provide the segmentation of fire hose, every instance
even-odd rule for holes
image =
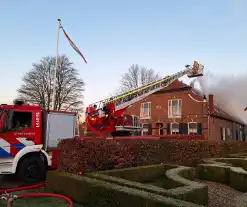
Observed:
[[[43,183],[39,184],[37,184],[29,186],[20,187],[1,190],[0,189],[1,200],[6,200],[7,202],[7,207],[12,207],[13,205],[13,201],[16,199],[20,199],[34,197],[53,197],[61,199],[67,201],[67,202],[69,205],[69,207],[73,207],[73,203],[71,199],[65,196],[59,194],[49,193],[33,193],[16,195],[12,195],[9,193],[20,191],[34,189],[43,187],[46,185]]]

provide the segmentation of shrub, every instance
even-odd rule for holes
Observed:
[[[62,172],[50,171],[47,175],[46,186],[46,190],[49,191],[59,193],[67,196],[71,198],[75,201],[81,204],[84,204],[90,207],[116,207],[114,206],[123,207],[127,207],[125,206],[134,207],[138,206],[159,207],[199,207],[199,205],[155,194],[123,186],[117,185],[116,184],[90,178]]]
[[[221,156],[247,149],[247,144],[244,142],[235,141],[219,143],[211,141],[199,140],[176,140],[150,139],[152,140],[144,139],[119,139],[107,140],[87,139],[83,140],[77,139],[65,139],[60,142],[59,147],[59,159],[58,168],[59,170],[78,174],[82,174],[86,172],[123,168],[130,167],[163,163],[173,163],[188,166],[194,166],[199,163],[204,158]]]

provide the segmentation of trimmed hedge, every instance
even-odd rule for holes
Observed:
[[[235,167],[230,167],[229,177],[230,185],[231,187],[235,189],[243,192],[247,192],[247,173],[243,168]]]
[[[58,170],[78,174],[82,174],[86,172],[90,172],[102,170],[107,170],[120,168],[133,167],[143,165],[147,165],[163,163],[173,163],[188,166],[194,166],[199,163],[203,158],[225,156],[231,153],[239,152],[247,149],[247,142],[235,141],[224,142],[220,143],[216,142],[201,140],[184,140],[142,139],[115,139],[111,140],[85,139],[84,140],[78,139],[64,139],[59,144],[59,159]]]
[[[247,160],[244,158],[214,158],[216,159],[211,159],[205,160],[203,161],[210,164],[199,164],[196,169],[197,169],[197,174],[200,179],[218,182],[229,185],[233,188],[240,191],[245,192],[247,192],[247,171],[241,167],[246,167],[246,164]]]
[[[178,187],[182,186],[182,184],[169,179],[165,176],[164,175],[165,171],[179,166],[176,165],[158,164],[160,165],[152,165],[135,167],[120,169],[101,171],[95,173],[97,174],[105,174],[103,175],[111,176],[135,182],[139,182],[143,184],[153,185],[159,187],[161,187],[167,189]],[[91,176],[91,173],[87,173],[86,175]],[[96,174],[94,173],[93,173],[94,176]]]
[[[81,204],[84,204],[90,207],[127,207],[125,206],[134,207],[162,207],[166,206],[171,207],[199,207],[199,205],[159,195],[131,188],[110,183],[100,180],[93,179],[91,178],[68,173],[55,171],[51,171],[47,173],[46,188],[47,191],[59,193],[67,196],[71,198],[75,201]]]
[[[243,158],[247,157],[247,152],[241,152],[239,153],[229,154],[228,157],[233,158]]]
[[[103,174],[129,180],[131,181],[145,183],[150,182],[154,179],[156,178],[164,175],[165,171],[177,167],[177,165],[159,164],[155,165],[151,165],[134,167],[120,169],[108,170],[95,172],[98,173]],[[85,175],[89,175],[92,173],[89,173]]]
[[[236,155],[234,156],[233,156],[229,158],[217,158],[203,159],[203,163],[209,164],[228,165],[235,167],[240,167],[244,169],[245,170],[247,170],[247,154],[244,158],[242,154],[241,157],[237,157],[237,155]]]
[[[86,176],[92,178],[105,181],[124,186],[157,194],[171,197],[182,200],[188,201],[199,204],[206,205],[208,202],[208,189],[207,185],[187,180],[195,178],[195,169],[190,167],[162,165],[153,165],[151,166],[147,166],[132,168],[112,170],[113,171],[104,171],[92,173],[87,173]],[[154,179],[156,176],[161,177],[162,175],[165,182],[169,182],[170,189],[166,189],[150,184],[142,183]]]
[[[165,171],[173,168],[178,167],[173,165],[159,164],[160,165],[155,165],[143,166],[128,168],[111,170],[95,172],[93,173],[87,173],[85,174],[86,176],[104,180],[122,185],[126,185],[131,187],[135,184],[140,187],[137,189],[141,189],[146,186],[151,186],[151,192],[152,192],[153,187],[157,189],[158,188],[160,189],[159,190],[164,188],[167,189],[183,186],[183,184],[174,181],[169,179],[165,176]],[[153,183],[158,177],[160,185],[161,181],[166,186],[162,185],[161,189],[159,185],[158,186],[154,184]]]
[[[197,166],[197,172],[199,179],[211,181],[215,182],[219,182],[225,184],[229,184],[229,174],[230,170],[229,166],[223,166],[215,164],[201,164]]]

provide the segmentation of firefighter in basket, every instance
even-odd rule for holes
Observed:
[[[194,61],[193,68],[193,74],[198,74],[199,72],[199,63],[196,61]]]

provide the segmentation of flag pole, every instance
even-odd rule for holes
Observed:
[[[58,51],[59,47],[59,37],[61,25],[61,20],[60,18],[56,19],[58,20],[58,24],[57,39],[56,54],[55,70],[54,75],[53,86],[53,90],[52,105],[52,109],[55,110],[55,106],[56,90],[56,77],[57,73],[58,61],[59,55]]]

